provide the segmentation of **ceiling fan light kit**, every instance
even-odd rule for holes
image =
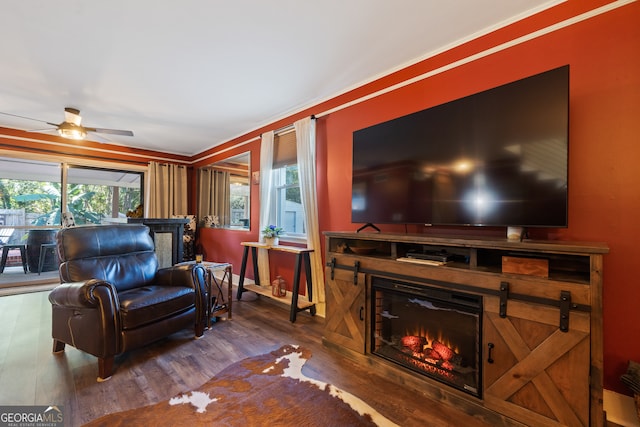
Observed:
[[[68,139],[78,140],[82,140],[86,138],[87,134],[84,128],[73,123],[69,122],[64,122],[58,125],[57,131],[59,134],[61,136]]]

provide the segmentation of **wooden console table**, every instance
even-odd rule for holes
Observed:
[[[297,313],[309,309],[312,316],[316,314],[316,307],[312,297],[312,281],[310,257],[309,254],[314,251],[311,249],[282,245],[278,245],[270,246],[264,243],[256,242],[241,242],[244,248],[237,294],[237,299],[240,300],[244,290],[244,281],[246,270],[246,266],[249,255],[250,248],[253,261],[254,275],[254,283],[260,287],[260,283],[257,260],[257,248],[275,251],[291,253],[296,255],[292,295],[292,299],[290,309],[290,321],[295,322]],[[298,299],[301,269],[304,263],[307,286],[307,295],[308,303],[298,303]]]

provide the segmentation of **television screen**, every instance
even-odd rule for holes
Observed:
[[[353,132],[352,222],[379,224],[385,223],[449,225],[547,227],[567,227],[567,216],[569,65]]]

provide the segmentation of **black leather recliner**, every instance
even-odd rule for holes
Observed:
[[[66,343],[99,358],[99,381],[108,379],[113,371],[114,357],[125,352],[148,344],[185,328],[194,328],[196,337],[202,337],[206,322],[206,293],[205,270],[201,265],[181,265],[160,269],[148,227],[144,225],[106,225],[74,227],[60,230],[57,235],[57,247],[61,263],[59,269],[62,284],[54,289],[49,296],[52,307],[52,332],[54,353],[63,351]]]

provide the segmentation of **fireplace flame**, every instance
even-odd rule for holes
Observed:
[[[438,331],[435,333],[426,329],[425,327],[420,326],[415,329],[411,330],[405,330],[404,336],[411,336],[424,337],[426,341],[423,347],[423,351],[428,349],[433,348],[433,342],[437,341],[438,342],[453,350],[457,355],[460,351],[459,347],[443,334],[443,331]]]

